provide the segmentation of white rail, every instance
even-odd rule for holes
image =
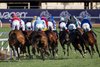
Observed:
[[[7,52],[11,51],[10,50],[10,48],[8,44],[6,48],[4,48],[5,43],[6,44],[8,40],[8,38],[3,38],[1,39],[0,40],[1,45],[0,43],[1,46],[0,47],[2,52],[4,49],[7,49]]]

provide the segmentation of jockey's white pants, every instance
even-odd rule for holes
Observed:
[[[86,31],[90,31],[91,29],[89,24],[88,23],[84,23],[82,26],[82,28]]]
[[[21,27],[24,32],[25,30],[25,22],[22,20],[21,19],[21,23],[20,27]]]
[[[76,28],[75,24],[69,24],[68,27],[69,31],[70,30],[76,29]]]
[[[31,22],[27,22],[26,25],[26,29],[30,29],[29,28],[31,29]]]
[[[50,21],[48,21],[48,30],[50,26],[53,31],[53,23]]]
[[[65,22],[61,22],[59,25],[60,29],[60,31],[63,31],[63,28],[67,29],[66,24]]]
[[[44,29],[44,25],[42,24],[36,24],[36,28],[39,29],[43,30]]]
[[[12,22],[12,30],[15,30],[16,27],[18,31],[20,28],[20,21],[16,20],[15,20],[13,21]]]

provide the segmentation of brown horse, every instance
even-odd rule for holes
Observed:
[[[48,42],[49,44],[48,45],[50,53],[51,53],[51,51],[54,58],[56,54],[57,57],[58,51],[58,37],[56,33],[51,30],[49,30],[45,31],[45,32],[48,38]]]
[[[31,39],[31,35],[33,31],[23,31],[23,33],[25,37],[25,45],[26,45],[29,56],[31,59],[30,47],[32,45],[31,41],[30,37]]]
[[[84,32],[84,38],[86,42],[88,45],[89,46],[91,47],[91,51],[90,54],[92,59],[92,55],[94,54],[95,48],[94,50],[94,45],[95,45],[97,53],[98,53],[98,54],[100,58],[100,55],[97,42],[97,38],[93,32],[94,31],[86,31],[88,32]]]
[[[32,52],[35,54],[37,48],[38,54],[40,52],[42,59],[45,60],[45,56],[44,58],[45,55],[49,55],[48,48],[48,40],[46,35],[45,32],[41,31],[35,31],[31,34],[34,34],[30,36],[33,38],[31,39],[32,45]]]
[[[62,30],[64,31],[60,31],[59,34],[59,40],[61,45],[63,49],[64,55],[66,54],[65,47],[66,44],[67,46],[67,56],[69,56],[69,52],[70,42],[69,31],[64,29]]]
[[[23,31],[17,30],[12,30],[11,32],[10,30],[9,36],[9,40],[8,38],[9,45],[13,51],[13,55],[16,56],[15,53],[15,49],[17,51],[18,59],[20,58],[20,55],[18,51],[18,46],[22,52],[25,53],[26,52],[25,47],[25,38],[22,32]],[[12,56],[12,55],[11,54],[11,56]]]

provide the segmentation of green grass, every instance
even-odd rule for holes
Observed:
[[[68,58],[66,54],[64,57],[61,46],[60,45],[59,43],[59,55],[55,60],[49,59],[45,59],[47,60],[43,61],[40,59],[35,58],[31,59],[24,59],[20,61],[9,61],[11,60],[7,61],[0,61],[0,67],[100,67],[100,58],[99,58],[97,53],[96,52],[91,60],[91,58],[89,54],[86,55],[85,58],[82,58],[78,51],[77,50],[76,54],[74,50],[70,50],[70,55]],[[100,28],[94,28],[95,33],[96,31],[97,37],[99,48],[100,51],[100,35],[99,31],[100,33]],[[2,28],[2,31],[0,28],[0,31],[7,32],[5,31],[10,31],[10,29],[8,28]]]

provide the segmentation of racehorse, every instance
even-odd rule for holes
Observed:
[[[63,30],[59,32],[59,40],[61,45],[63,49],[64,55],[66,54],[65,49],[65,43],[67,46],[67,56],[69,56],[69,50],[70,44],[69,31],[67,29],[66,31],[64,27]]]
[[[13,54],[16,58],[15,49],[17,51],[18,59],[20,59],[20,55],[18,50],[18,46],[22,52],[25,53],[26,53],[25,46],[25,38],[22,32],[23,31],[17,30],[13,30],[11,31],[10,31],[9,35],[9,39],[8,40],[10,48],[13,50]],[[12,54],[11,57],[12,59]]]
[[[48,48],[48,40],[46,35],[45,32],[41,31],[35,31],[31,34],[34,34],[30,36],[32,36],[32,41],[31,39],[32,45],[32,51],[34,55],[36,51],[37,48],[38,54],[40,52],[42,59],[45,60],[45,56],[44,58],[45,55],[49,55]]]
[[[97,37],[92,31],[91,29],[90,31],[84,32],[84,34],[83,35],[85,40],[89,47],[90,45],[91,49],[91,53],[89,50],[89,52],[91,56],[92,59],[92,55],[93,55],[95,51],[94,46],[95,45],[97,53],[98,53],[98,54],[100,58],[100,53],[98,47],[97,41]]]
[[[84,47],[83,43],[81,42],[83,41],[81,36],[79,32],[79,30],[78,32],[75,28],[75,30],[70,30],[70,38],[71,42],[75,49],[76,50],[78,50],[84,59],[84,56],[82,50]],[[82,48],[82,49],[81,50],[81,48]]]
[[[50,26],[49,29],[46,31],[45,32],[47,36],[49,45],[48,43],[48,45],[50,53],[51,53],[51,51],[54,58],[56,54],[57,57],[58,51],[58,37],[56,33],[52,31],[52,28]]]
[[[30,31],[27,30],[25,31],[23,31],[23,33],[25,37],[25,45],[27,48],[30,59],[31,58],[30,49],[31,44],[32,46],[31,39],[31,35],[33,31],[29,30]]]

